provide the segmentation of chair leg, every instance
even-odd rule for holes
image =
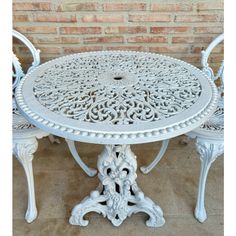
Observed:
[[[60,140],[57,138],[55,138],[55,136],[51,134],[49,134],[48,137],[51,143],[54,144],[52,143],[56,143],[60,144]]]
[[[28,205],[27,210],[25,216],[26,222],[31,223],[37,216],[37,211],[35,199],[34,181],[33,174],[32,162],[33,158],[33,152],[34,154],[37,149],[38,145],[36,138],[33,138],[29,139],[24,139],[14,140],[13,145],[13,152],[15,156],[19,161],[22,165],[24,169],[26,175],[28,188]]]
[[[169,139],[165,140],[164,141],[163,139],[161,148],[158,154],[155,158],[148,166],[144,166],[140,167],[141,172],[145,174],[147,174],[156,166],[163,156],[164,155],[167,148],[168,147]]]
[[[75,160],[79,165],[85,172],[88,176],[92,177],[96,175],[97,174],[97,170],[92,168],[89,168],[82,160],[78,154],[78,153],[75,146],[75,141],[70,140],[66,139],[65,139],[67,143],[71,153]]]
[[[212,163],[217,159],[217,157],[224,153],[224,144],[221,142],[214,142],[198,138],[197,139],[196,144],[197,150],[199,154],[201,162],[201,167],[199,181],[198,194],[197,198],[197,202],[194,214],[195,214],[195,218],[200,222],[202,223],[207,219],[207,215],[205,207],[205,186],[208,173]]]

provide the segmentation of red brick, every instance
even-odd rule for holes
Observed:
[[[75,15],[68,16],[58,15],[60,14],[54,15],[43,15],[39,14],[34,16],[35,20],[35,21],[40,22],[76,22],[77,20]]]
[[[63,34],[100,34],[101,32],[101,27],[61,27],[60,29],[60,33]]]
[[[94,37],[84,38],[84,43],[88,44],[93,43],[122,43],[123,41],[123,37],[119,36],[113,36],[109,37],[105,36],[106,37]]]
[[[127,39],[129,43],[167,43],[168,41],[167,37],[159,36],[133,36],[135,37],[131,37]]]
[[[201,57],[199,55],[193,56],[195,55],[185,55],[187,56],[183,56],[179,57],[179,59],[189,63],[200,63]]]
[[[52,26],[19,26],[21,27],[16,27],[16,30],[22,33],[40,33],[44,34],[51,33],[57,33],[57,31],[56,27]]]
[[[60,51],[61,47],[53,47],[49,46],[51,47],[39,47],[39,48],[41,52],[41,53],[46,54],[60,54]]]
[[[76,53],[90,51],[99,51],[103,49],[103,47],[101,46],[83,46],[81,47],[64,47],[63,50],[64,48],[64,53],[70,54],[71,53]]]
[[[209,44],[211,41],[212,43],[213,37],[206,37],[205,35],[205,38],[203,34],[203,37],[194,37],[194,42],[197,43],[205,43]]]
[[[124,50],[139,51],[146,51],[145,47],[141,46],[113,46],[105,48],[108,50]]]
[[[167,12],[185,11],[192,11],[193,9],[193,8],[192,4],[185,4],[181,3],[177,4],[158,3],[155,3],[151,4],[151,9],[152,11]]]
[[[13,21],[16,22],[28,22],[29,20],[29,19],[28,15],[13,15]]]
[[[22,42],[18,39],[14,37],[13,38],[13,42],[12,40],[14,46],[15,45],[19,45],[17,44],[22,45]]]
[[[40,37],[38,36],[33,39],[39,44],[50,44],[61,43],[61,39],[58,37]]]
[[[57,11],[93,11],[98,10],[99,5],[96,3],[91,2],[89,3],[66,3],[62,4],[57,7]]]
[[[141,33],[145,33],[147,32],[147,28],[143,26],[121,26],[119,27],[109,27],[105,28],[105,33],[108,34],[132,34]]]
[[[208,44],[205,44],[201,46],[192,46],[191,48],[191,52],[194,53],[201,53],[201,51],[206,49],[208,46]],[[223,45],[218,45],[220,46],[215,47],[212,52],[212,54],[217,53],[223,53]]]
[[[24,72],[28,72],[27,71],[32,64],[32,56],[29,50],[26,53],[18,51],[17,56],[19,57],[22,68]],[[19,56],[20,54],[20,58]]]
[[[49,2],[39,2],[35,3],[31,2],[32,3],[28,2],[19,2],[17,3],[13,3],[13,10],[16,11],[50,11],[51,9],[51,3]]]
[[[217,33],[222,33],[223,31],[222,27],[220,26],[218,27],[195,27],[194,30],[195,33],[215,33],[219,34]]]
[[[215,53],[211,54],[208,61],[212,63],[219,63],[220,64],[224,58],[224,55],[222,54],[213,54]]]
[[[197,8],[198,12],[200,9],[200,11],[209,10],[223,10],[224,6],[223,2],[219,3],[220,2],[215,2],[215,1],[211,3],[207,2],[209,3],[199,3],[197,4]]]
[[[149,47],[149,51],[151,52],[166,53],[184,53],[189,52],[189,47],[187,46],[180,46],[176,47],[174,46],[170,46],[164,47],[166,46],[162,46],[160,47]]]
[[[175,21],[178,22],[213,22],[218,21],[219,18],[218,15],[178,15],[180,16],[176,16]]]
[[[223,53],[224,51],[224,44],[222,43],[216,47],[212,50],[212,55],[214,55],[214,53]]]
[[[120,15],[87,15],[83,16],[81,20],[83,21],[81,22],[124,22],[124,16]]]
[[[15,54],[19,54],[17,53],[18,51],[18,46],[14,45],[13,44],[12,49]]]
[[[158,15],[154,14],[156,15],[150,14],[144,14],[140,15],[129,15],[129,21],[132,22],[170,22],[171,20],[171,16],[169,15]]]
[[[14,37],[13,39],[13,43],[14,45],[18,45],[25,46],[23,42],[22,44],[22,41]],[[27,39],[29,39],[29,41],[33,43],[37,43],[35,39],[36,38],[34,38],[31,36],[27,35]]]
[[[62,44],[76,44],[80,43],[80,39],[77,37],[61,37]]]
[[[203,49],[204,51],[204,47],[202,46],[194,46],[192,47],[191,48],[191,53],[196,53],[200,54]]]
[[[172,43],[193,43],[194,41],[194,37],[172,37]]]
[[[192,37],[184,36],[186,37],[182,36],[184,37],[172,37],[172,43],[209,43],[214,39],[211,37]]]
[[[150,30],[151,33],[180,33],[191,32],[192,28],[193,27],[151,27]]]
[[[19,53],[25,54],[29,54],[30,56],[30,52],[29,48],[22,44],[21,45],[17,47]],[[32,58],[31,61],[32,63]]]
[[[132,11],[130,10],[135,11],[142,11],[146,10],[146,4],[144,3],[105,3],[103,6],[104,11]]]
[[[58,57],[57,55],[53,54],[46,55],[44,54],[40,54],[44,56],[41,57],[41,63],[44,63],[50,60],[52,60]]]

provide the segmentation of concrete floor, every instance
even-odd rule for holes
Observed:
[[[223,235],[223,226],[224,222],[223,207],[223,157],[218,158],[210,169],[206,189],[206,198],[205,202],[208,214],[208,220],[203,224],[199,223],[193,216],[197,193],[198,181],[200,162],[197,155],[193,141],[190,140],[188,145],[179,144],[180,137],[171,140],[167,151],[162,160],[149,175],[143,175],[139,170],[137,181],[145,194],[151,198],[162,208],[166,222],[164,226],[160,228],[149,228],[145,226],[145,222],[147,215],[140,213],[136,214],[125,220],[121,226],[115,227],[105,218],[95,213],[90,213],[85,217],[91,221],[87,227],[72,226],[68,222],[72,207],[79,202],[92,190],[97,187],[98,181],[97,177],[91,178],[84,173],[71,156],[64,140],[61,138],[61,144],[51,144],[47,138],[44,138],[39,141],[39,146],[33,162],[38,213],[38,217],[33,223],[29,224],[24,220],[24,216],[27,204],[27,194],[26,181],[23,170],[18,162],[14,157],[13,168],[13,173],[14,177],[13,186],[13,235],[16,236],[63,236],[68,235],[91,236],[111,236],[109,235],[120,236],[127,235],[132,236],[151,235],[174,236],[199,236],[212,235],[216,236]],[[157,152],[160,146],[160,142],[147,144],[137,145],[133,145],[132,149],[137,156],[138,165],[148,164]],[[79,154],[88,165],[92,167],[96,167],[97,156],[101,151],[104,146],[82,143],[78,143]]]

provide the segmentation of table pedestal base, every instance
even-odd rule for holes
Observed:
[[[126,218],[134,213],[141,212],[147,213],[150,217],[146,222],[146,225],[152,227],[161,227],[165,222],[161,208],[157,205],[149,198],[144,196],[144,194],[140,189],[135,181],[136,177],[137,164],[136,157],[131,150],[129,145],[106,145],[104,150],[99,156],[97,165],[99,172],[98,176],[101,182],[98,188],[90,193],[90,196],[86,197],[82,202],[74,207],[69,221],[73,225],[87,226],[89,222],[82,217],[89,212],[96,212],[102,214],[110,220],[114,226],[119,226]]]

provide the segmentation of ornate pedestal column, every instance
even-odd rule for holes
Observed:
[[[83,218],[85,214],[92,211],[103,214],[103,216],[108,218],[114,226],[119,226],[126,218],[134,213],[141,212],[147,213],[150,217],[146,222],[146,225],[152,227],[161,227],[165,222],[161,208],[157,205],[149,198],[144,196],[144,194],[140,189],[135,181],[136,177],[137,164],[136,157],[131,150],[129,145],[106,145],[104,150],[99,157],[97,165],[99,172],[98,176],[101,182],[98,188],[90,193],[90,196],[86,197],[82,202],[74,207],[69,222],[74,225],[86,226],[89,222]]]

